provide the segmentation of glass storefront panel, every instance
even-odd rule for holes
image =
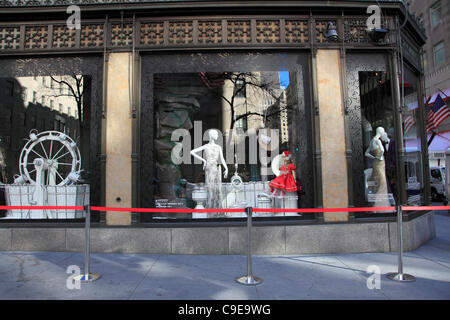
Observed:
[[[151,135],[153,140],[152,162],[142,154],[141,162],[152,166],[153,180],[150,200],[141,182],[141,204],[164,208],[203,208],[220,209],[253,207],[272,208],[292,208],[310,205],[314,195],[312,169],[311,146],[311,115],[305,100],[309,90],[307,84],[307,59],[297,59],[295,55],[255,55],[235,54],[228,57],[198,54],[187,67],[183,63],[179,69],[168,72],[156,64],[163,57],[151,56],[143,58],[143,66],[156,66],[151,75],[144,73],[153,87],[145,87],[145,77],[143,90],[152,90],[149,112],[153,123]],[[285,164],[292,163],[295,167],[294,175],[301,188],[290,180],[288,188],[269,186],[284,163],[284,159],[281,154],[285,151],[291,152],[290,158]],[[238,218],[246,215],[242,213],[225,212],[198,214],[185,213],[153,215],[154,219]],[[301,214],[283,213],[262,213],[254,216],[267,217],[280,217],[291,216],[297,219]],[[143,125],[144,113],[141,125],[141,148],[148,127]],[[142,221],[152,220],[148,216],[142,215]],[[171,57],[166,57],[165,63],[170,63]],[[183,56],[175,56],[179,63]]]
[[[405,149],[405,176],[407,203],[409,205],[424,205],[424,192],[423,169],[421,152],[422,148],[419,129],[418,125],[419,121],[418,89],[417,88],[419,82],[417,77],[410,69],[404,66],[404,79],[400,81],[400,92],[404,97],[404,102],[402,108],[403,132],[403,145]]]
[[[361,105],[364,158],[365,195],[368,206],[381,207],[395,205],[397,197],[396,182],[396,162],[394,134],[394,123],[391,88],[391,81],[389,73],[385,71],[364,71],[359,73]]]
[[[387,68],[387,56],[382,54],[371,55],[349,54],[346,60],[348,97],[347,106],[347,125],[349,126],[352,155],[351,170],[353,189],[353,206],[381,207],[395,205],[398,200],[396,164],[396,146],[394,126],[394,113],[391,76]]]
[[[98,162],[95,161],[100,143],[99,129],[100,111],[92,105],[100,107],[101,95],[101,74],[95,73],[102,70],[94,67],[86,74],[80,65],[74,67],[77,72],[72,72],[64,63],[64,59],[36,59],[22,60],[4,59],[0,63],[9,77],[0,78],[0,120],[0,139],[1,167],[0,178],[1,190],[0,201],[4,204],[16,206],[45,205],[68,206],[83,205],[93,201],[98,201],[100,180]],[[39,219],[47,221],[64,220],[75,221],[84,217],[83,211],[65,210],[28,210],[16,209],[0,211],[0,221],[29,221]],[[99,215],[95,213],[92,220],[97,221]],[[53,71],[43,74],[45,68]],[[69,58],[68,63],[74,60]]]

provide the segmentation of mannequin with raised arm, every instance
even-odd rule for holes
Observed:
[[[205,185],[208,191],[207,208],[221,208],[221,201],[222,197],[221,190],[222,179],[221,164],[224,168],[224,178],[227,178],[228,173],[228,169],[223,155],[222,148],[214,142],[218,139],[218,131],[213,129],[209,131],[209,143],[193,150],[190,153],[193,157],[198,159],[203,162],[203,170],[205,170]],[[205,159],[199,155],[203,150]]]
[[[372,174],[370,179],[376,184],[372,190],[376,196],[374,206],[379,207],[389,206],[390,202],[388,198],[388,193],[386,177],[384,155],[385,150],[382,141],[389,143],[389,139],[383,127],[377,127],[375,135],[370,142],[368,147],[364,155],[372,160]]]

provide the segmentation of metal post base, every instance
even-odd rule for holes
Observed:
[[[254,276],[244,276],[236,278],[236,281],[241,284],[246,285],[257,285],[261,283],[262,281],[262,279],[258,277]]]
[[[414,276],[407,274],[402,273],[402,274],[392,272],[394,273],[390,273],[386,274],[386,277],[391,280],[402,282],[413,282],[416,280]]]
[[[79,281],[82,283],[87,283],[92,282],[99,279],[101,276],[100,274],[90,273],[89,273],[87,277],[85,274],[78,275],[73,278],[77,281]]]

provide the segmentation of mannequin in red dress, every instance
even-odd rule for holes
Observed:
[[[280,190],[280,196],[284,196],[285,192],[290,192],[297,191],[298,189],[297,183],[295,175],[295,171],[296,167],[291,160],[291,153],[288,151],[284,151],[282,157],[284,161],[284,165],[280,168],[281,174],[270,182],[269,187],[270,185],[270,191],[275,197],[277,190]]]

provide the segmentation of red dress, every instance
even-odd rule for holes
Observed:
[[[296,169],[295,165],[291,163],[288,165],[288,169],[286,172],[286,167],[284,164],[281,169],[281,174],[276,178],[271,181],[269,185],[270,187],[270,192],[272,193],[274,188],[275,188],[289,192],[297,191],[298,189],[296,182],[292,173],[292,171]]]

